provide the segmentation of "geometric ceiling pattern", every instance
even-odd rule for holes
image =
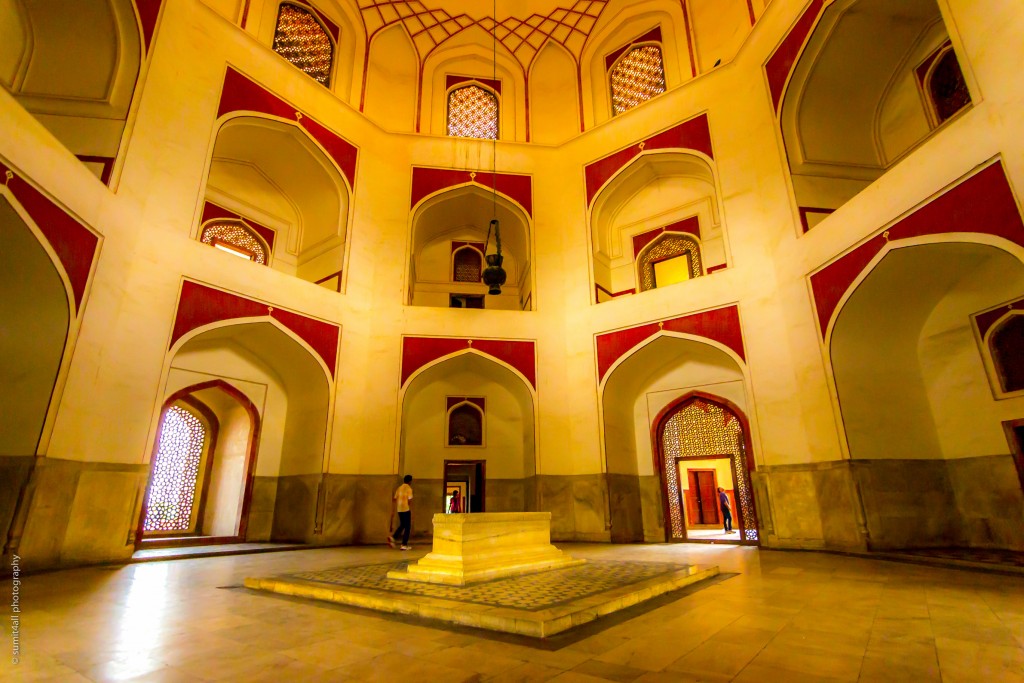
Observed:
[[[358,0],[368,37],[396,23],[402,23],[411,37],[421,60],[425,60],[432,51],[452,37],[475,26],[494,36],[516,59],[525,71],[548,39],[552,40],[562,45],[579,61],[585,42],[609,0],[567,0],[565,7],[556,7],[545,15],[534,13],[525,18],[508,17],[497,23],[491,15],[476,19],[463,12],[454,15],[443,9],[430,9],[420,0]]]

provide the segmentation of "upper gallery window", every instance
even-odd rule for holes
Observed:
[[[1024,315],[1014,315],[1003,322],[991,336],[990,342],[992,355],[1003,392],[1008,393],[1024,389]]]
[[[695,240],[679,233],[665,233],[640,255],[638,262],[640,292],[667,286],[702,276],[703,272],[699,246]]]
[[[647,44],[636,47],[629,50],[619,59],[611,70],[610,78],[612,99],[613,114],[617,115],[635,107],[666,91],[666,87],[661,48],[656,45]]]
[[[200,239],[204,243],[231,254],[265,265],[267,261],[267,250],[262,241],[241,221],[212,221],[203,228]]]
[[[483,442],[483,415],[480,408],[470,403],[462,403],[453,408],[448,414],[448,445],[453,446],[480,446]]]
[[[482,260],[481,253],[475,248],[469,246],[465,246],[456,250],[453,257],[453,282],[478,283],[481,281],[482,268]]]
[[[939,124],[945,122],[971,103],[970,94],[956,55],[952,48],[947,46],[934,61],[934,65],[926,77],[926,89],[936,117]]]
[[[273,45],[273,50],[318,82],[329,87],[331,70],[333,61],[333,44],[330,36],[312,12],[299,6],[287,3],[281,3],[279,10]]]
[[[498,118],[499,108],[497,96],[492,92],[476,84],[453,89],[448,96],[447,130],[449,136],[485,139],[497,139],[499,131]]]

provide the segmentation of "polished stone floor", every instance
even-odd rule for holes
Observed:
[[[760,551],[754,548],[704,544],[631,546],[559,545],[575,556],[612,561],[644,561],[715,565],[735,575],[553,650],[532,646],[521,638],[442,628],[348,608],[262,594],[238,588],[245,576],[311,571],[416,558],[428,549],[404,553],[383,548],[327,549],[169,561],[48,573],[25,577],[21,592],[21,663],[14,667],[6,655],[0,659],[1,681],[396,681],[592,681],[1024,681],[1024,579],[1015,577],[814,553]],[[0,604],[9,604],[10,584],[5,581]],[[8,650],[10,635],[5,612],[3,627]]]

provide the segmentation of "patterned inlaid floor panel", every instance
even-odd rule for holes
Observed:
[[[344,567],[322,571],[291,574],[280,578],[291,579],[410,595],[451,600],[467,603],[532,611],[554,608],[584,598],[687,570],[690,566],[685,564],[592,560],[585,564],[575,567],[501,579],[462,587],[392,580],[387,578],[387,571],[406,568],[407,562]]]

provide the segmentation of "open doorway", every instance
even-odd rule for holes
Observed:
[[[1002,422],[1004,427],[1011,449],[1018,476],[1020,480],[1022,488],[1024,488],[1024,418]]]
[[[735,497],[734,474],[732,470],[731,455],[724,454],[719,456],[689,458],[681,457],[675,461],[678,473],[679,499],[682,503],[686,536],[688,540],[735,542],[739,540]],[[721,492],[727,496],[732,514],[733,528],[726,532],[724,525],[724,516],[721,510]]]
[[[444,460],[444,491],[445,511],[466,513],[485,512],[485,482],[486,460]],[[452,502],[457,493],[459,499],[458,504],[458,509],[453,509]]]

